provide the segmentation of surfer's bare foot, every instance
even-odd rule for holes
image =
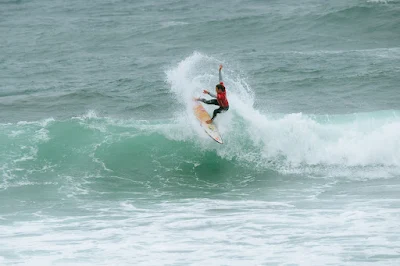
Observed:
[[[212,120],[207,120],[206,122],[207,124],[211,124],[212,122]]]

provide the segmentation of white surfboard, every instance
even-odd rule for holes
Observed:
[[[207,125],[206,121],[211,119],[211,117],[210,116],[202,105],[202,104],[196,101],[193,108],[194,112],[195,115],[200,122],[200,123],[202,127],[209,136],[217,142],[221,144],[223,144],[223,142],[220,134],[215,124],[214,123],[208,124]]]

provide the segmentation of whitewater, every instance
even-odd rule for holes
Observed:
[[[400,150],[400,139],[398,135],[400,124],[399,112],[395,110],[389,110],[370,113],[358,113],[346,115],[318,115],[297,113],[291,114],[285,114],[263,113],[254,108],[254,93],[244,79],[232,73],[232,78],[226,74],[225,82],[229,88],[229,98],[233,106],[232,111],[216,122],[222,133],[227,140],[227,144],[223,147],[215,147],[219,155],[225,158],[235,158],[252,163],[258,166],[271,167],[272,162],[279,165],[280,170],[295,171],[310,170],[310,166],[320,169],[326,167],[331,172],[332,168],[341,168],[368,167],[367,172],[373,170],[369,166],[379,171],[387,169],[390,173],[399,174]],[[182,129],[180,136],[187,134],[181,140],[201,133],[192,129],[189,133],[186,125],[191,120],[196,122],[191,113],[191,99],[205,88],[213,87],[215,80],[215,70],[209,67],[217,64],[218,60],[196,53],[179,63],[178,67],[167,72],[168,81],[171,85],[171,90],[186,109],[186,116],[180,117],[180,111],[177,119]],[[207,145],[200,142],[200,146]],[[175,131],[170,136],[175,136]]]

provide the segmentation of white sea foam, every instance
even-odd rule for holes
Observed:
[[[299,265],[346,264],[354,265],[363,264],[374,256],[388,256],[379,258],[390,265],[399,260],[398,250],[398,237],[396,217],[397,211],[393,208],[382,210],[372,202],[370,206],[361,202],[339,208],[322,209],[314,207],[301,208],[293,205],[288,201],[268,202],[257,200],[241,200],[191,199],[162,202],[143,210],[132,206],[133,202],[125,201],[113,206],[99,206],[94,203],[87,203],[81,207],[97,211],[91,215],[53,218],[43,216],[37,221],[24,221],[9,225],[0,225],[0,252],[9,256],[8,263],[26,263],[30,265],[43,265],[43,263],[62,265],[145,265],[150,261],[160,264],[227,264],[231,265],[256,264],[263,262],[295,264]]]
[[[335,166],[339,168],[348,167],[366,167],[375,166],[379,168],[386,167],[397,173],[400,168],[400,119],[396,111],[385,116],[373,113],[348,116],[330,116],[324,119],[299,113],[291,114],[274,115],[261,112],[253,107],[254,97],[250,88],[243,78],[235,77],[234,70],[224,71],[224,78],[230,103],[230,110],[217,118],[216,122],[222,134],[226,144],[215,149],[215,145],[207,139],[192,114],[192,97],[200,95],[203,88],[212,88],[218,81],[218,60],[196,52],[182,61],[175,67],[167,71],[167,80],[171,87],[171,91],[187,110],[178,112],[176,121],[180,130],[169,128],[169,131],[163,130],[166,136],[173,138],[179,135],[181,139],[192,139],[192,134],[199,136],[200,146],[216,150],[220,156],[227,158],[237,158],[260,165],[266,164],[271,161],[279,161],[279,169],[283,171],[305,169],[310,170],[310,166]],[[205,106],[211,112],[214,106]]]

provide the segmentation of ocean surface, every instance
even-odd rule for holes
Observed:
[[[0,0],[0,265],[400,265],[400,1],[336,0],[268,0],[195,0],[130,0]],[[203,89],[213,90],[218,81],[218,64],[224,65],[222,72],[231,109],[215,119],[225,143],[220,146],[203,132],[191,111],[192,97],[201,95]],[[206,106],[210,114],[216,107]]]

